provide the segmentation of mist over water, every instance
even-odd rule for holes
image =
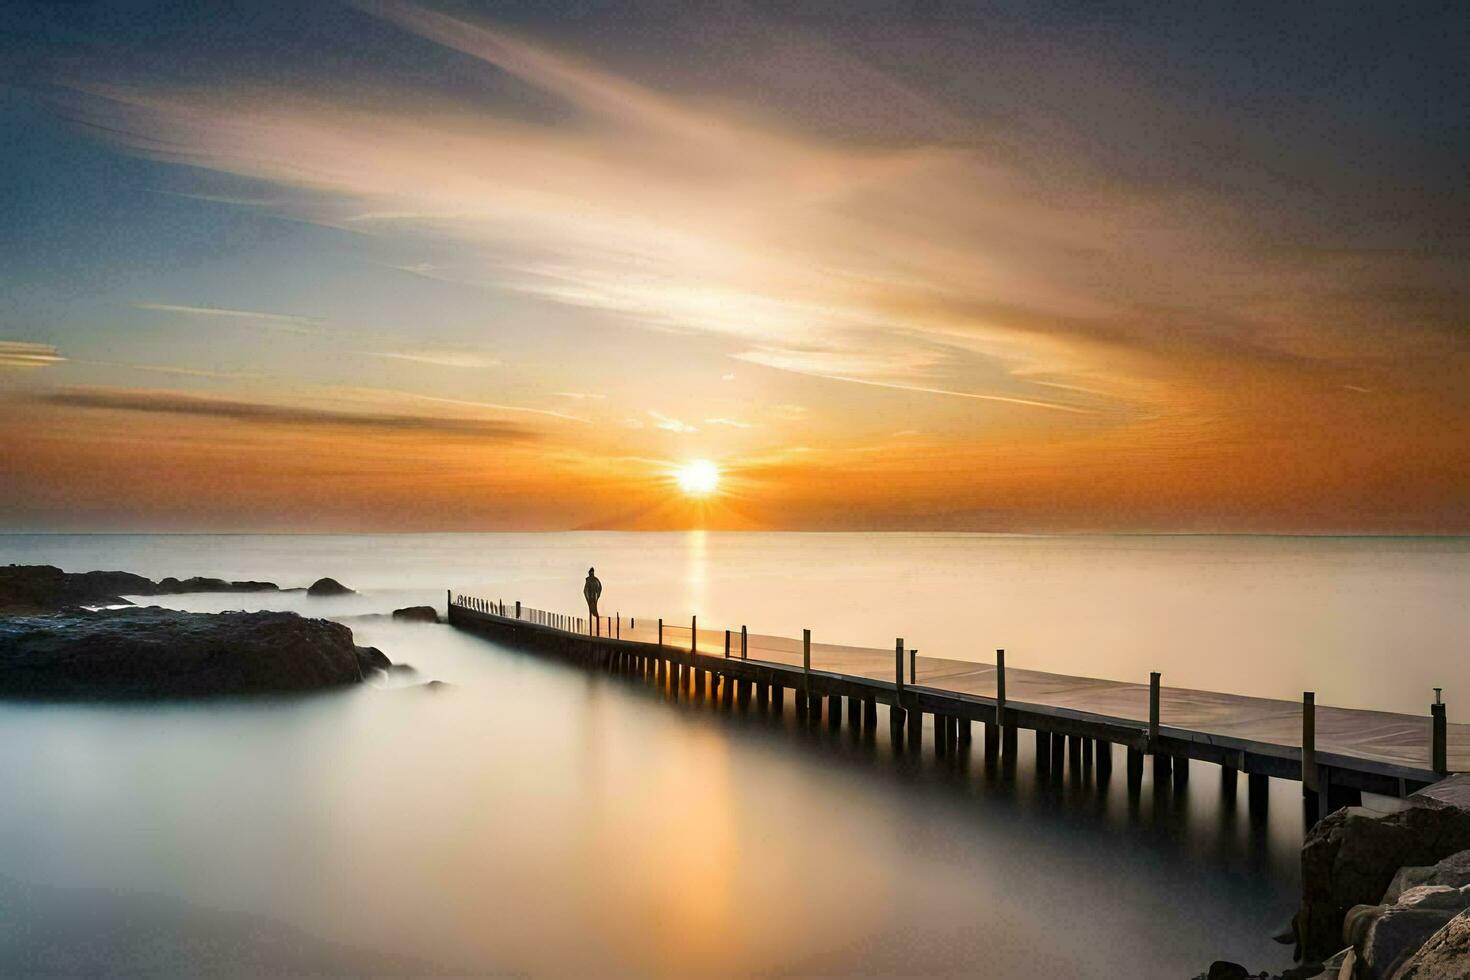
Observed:
[[[892,756],[881,711],[878,740],[796,728],[790,705],[782,718],[726,711],[625,679],[584,672],[441,627],[395,623],[374,616],[456,590],[576,612],[585,568],[595,564],[606,588],[603,610],[729,625],[882,646],[901,635],[930,655],[983,658],[1002,645],[1015,665],[1131,679],[1162,669],[1167,683],[1290,697],[1315,688],[1320,702],[1421,711],[1431,681],[1453,692],[1470,688],[1452,645],[1470,624],[1461,600],[1470,551],[1464,539],[1004,538],[951,535],[596,534],[372,536],[13,536],[0,538],[0,561],[271,580],[294,586],[331,574],[363,594],[320,601],[298,594],[185,596],[153,600],[188,609],[285,608],[338,619],[416,674],[376,686],[306,698],[131,706],[0,705],[0,963],[0,973],[131,969],[177,976],[213,972],[843,973],[975,972],[994,977],[1185,977],[1223,956],[1259,969],[1284,965],[1288,951],[1268,941],[1293,910],[1302,818],[1297,784],[1276,783],[1263,810],[1222,793],[1218,767],[1195,765],[1188,786],[1128,796],[1120,751],[1106,786],[1092,774],[1037,779],[1027,732],[1013,773],[986,764],[980,734],[961,765],[935,764],[930,731],[921,757]]]

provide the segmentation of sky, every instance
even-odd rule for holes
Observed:
[[[10,2],[0,15],[0,530],[432,530],[614,528],[1345,533],[1470,533],[1470,77],[1470,7],[1458,3],[670,2]],[[699,458],[720,468],[719,492],[699,499],[679,493],[676,468]]]

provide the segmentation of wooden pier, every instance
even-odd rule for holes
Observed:
[[[992,664],[918,656],[897,639],[892,651],[814,643],[808,630],[801,639],[702,629],[692,616],[687,625],[614,616],[595,621],[451,592],[447,612],[450,624],[512,645],[552,653],[591,666],[647,671],[699,694],[780,711],[790,689],[797,717],[817,724],[825,714],[829,727],[847,725],[876,731],[879,705],[885,706],[894,743],[916,748],[922,741],[923,715],[931,715],[935,753],[943,755],[972,739],[972,722],[981,726],[986,756],[1014,758],[1019,730],[1033,732],[1038,768],[1060,770],[1064,759],[1110,772],[1114,745],[1122,747],[1130,786],[1141,782],[1146,757],[1152,761],[1155,782],[1187,780],[1190,759],[1220,765],[1228,776],[1244,771],[1254,792],[1270,777],[1300,781],[1310,810],[1318,815],[1360,801],[1362,791],[1401,798],[1454,772],[1470,770],[1470,725],[1448,725],[1443,704],[1434,704],[1424,716],[1318,706],[1311,691],[1297,702],[1166,687],[1156,673],[1145,683],[1129,683],[1007,668],[1003,649]]]

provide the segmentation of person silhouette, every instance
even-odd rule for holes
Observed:
[[[602,592],[602,585],[600,581],[595,575],[595,568],[589,568],[584,585],[584,596],[587,602],[589,610],[589,618],[594,622],[598,621],[598,600]]]

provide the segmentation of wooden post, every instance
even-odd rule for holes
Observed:
[[[1436,689],[1436,702],[1431,705],[1432,727],[1431,752],[1431,766],[1437,774],[1448,775],[1447,752],[1447,723],[1446,706],[1440,698],[1441,689]]]
[[[726,628],[724,636],[724,659],[730,659],[731,639],[731,631]]]
[[[744,660],[747,659],[748,647],[748,636],[746,626],[742,624],[741,633],[740,659]]]
[[[692,655],[697,652],[697,616],[691,616],[691,647],[690,651]]]
[[[811,655],[811,633],[810,629],[803,629],[803,659],[804,689],[809,686],[809,679]]]
[[[1304,692],[1302,706],[1301,777],[1304,795],[1309,792],[1315,794],[1319,788],[1318,772],[1315,757],[1315,692]]]
[[[909,653],[909,684],[916,684],[916,660],[917,648],[913,648]]]
[[[996,654],[996,703],[997,723],[1004,728],[1004,708],[1006,700],[1005,655],[1004,649],[997,649]]]
[[[620,612],[616,614],[615,624],[616,622],[616,638],[620,640],[621,632],[621,619]]]
[[[1149,750],[1152,753],[1159,738],[1160,718],[1160,682],[1161,674],[1157,672],[1150,672],[1149,712],[1149,728],[1148,732]]]
[[[658,621],[658,646],[662,648],[663,642],[663,621],[660,617]]]
[[[903,638],[897,638],[895,650],[896,664],[896,705],[901,704],[903,700],[904,688],[904,642]]]

